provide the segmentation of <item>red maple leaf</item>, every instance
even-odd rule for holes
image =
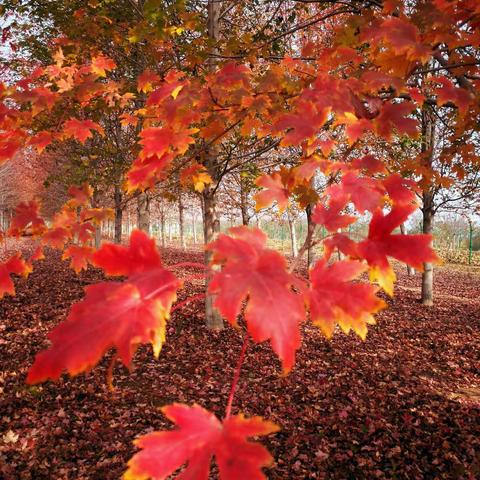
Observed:
[[[418,137],[418,122],[414,119],[407,116],[409,114],[415,109],[415,105],[410,102],[395,103],[385,102],[378,116],[375,120],[376,128],[377,133],[382,136],[387,140],[390,140],[395,130],[400,136],[404,134],[413,137]]]
[[[31,266],[27,263],[21,258],[20,254],[16,254],[6,261],[7,262],[0,263],[0,299],[6,294],[15,295],[15,290],[13,282],[11,279],[10,274],[13,274],[27,276],[32,270]]]
[[[397,174],[392,174],[383,180],[383,184],[385,187],[389,196],[396,205],[415,203],[417,193],[421,192],[418,186],[413,180],[405,178],[396,173]]]
[[[54,329],[49,335],[52,344],[49,349],[38,354],[27,376],[27,383],[39,383],[49,378],[57,379],[65,369],[73,376],[93,367],[110,347],[115,345],[119,358],[128,367],[138,345],[142,343],[151,343],[157,357],[165,338],[165,324],[181,283],[174,275],[163,267],[154,241],[138,229],[132,233],[128,247],[110,244],[105,244],[93,255],[92,263],[97,266],[103,268],[108,275],[125,275],[129,277],[126,282],[104,282],[86,287],[86,298],[73,306],[67,320]]]
[[[43,235],[42,240],[42,244],[61,250],[62,250],[67,242],[71,239],[72,235],[70,229],[62,227],[56,227],[50,230],[49,230]]]
[[[236,321],[242,307],[242,301],[248,297],[245,313],[249,333],[257,343],[270,339],[273,348],[282,362],[284,371],[288,372],[294,364],[296,351],[300,344],[299,324],[304,320],[305,314],[302,297],[292,291],[291,287],[298,284],[297,279],[286,271],[286,259],[276,251],[265,248],[266,236],[261,230],[243,226],[230,228],[229,235],[220,235],[217,240],[205,247],[213,252],[212,263],[224,265],[222,271],[214,275],[209,287],[210,292],[217,295],[214,305],[232,325],[236,325]]]
[[[360,274],[367,270],[367,266],[358,261],[352,260],[344,260],[328,265],[326,259],[322,258],[318,261],[310,272],[311,285],[309,293],[309,302],[311,319],[315,325],[319,326],[327,338],[331,337],[337,323],[346,334],[352,329],[364,340],[367,332],[367,324],[375,324],[373,314],[384,308],[385,303],[375,295],[377,289],[372,284],[353,282]]]
[[[138,76],[137,83],[137,89],[142,92],[147,93],[153,89],[154,84],[160,81],[160,78],[158,74],[149,69],[148,69]]]
[[[84,244],[88,242],[92,238],[94,231],[95,233],[95,228],[91,222],[79,223],[77,222],[72,225],[72,234],[76,236],[79,243]]]
[[[15,131],[0,132],[0,165],[6,161],[12,158],[15,154],[21,147],[23,143],[22,139],[25,135],[24,131],[18,130],[13,130]]]
[[[408,219],[411,213],[416,210],[417,206],[412,204],[402,204],[394,207],[386,216],[380,209],[374,213],[369,226],[369,231],[367,239],[357,244],[358,255],[368,261],[370,268],[370,276],[372,280],[377,280],[382,287],[389,295],[393,295],[393,284],[396,278],[395,274],[390,265],[387,257],[393,257],[413,267],[419,271],[423,271],[423,262],[439,262],[438,258],[431,246],[432,236],[423,234],[408,235],[392,234],[393,230]]]
[[[328,231],[332,232],[348,226],[356,221],[356,217],[351,215],[341,215],[341,212],[345,207],[348,201],[348,195],[340,193],[339,194],[331,198],[328,203],[328,208],[321,203],[317,204],[313,212],[312,219],[316,224],[323,225]]]
[[[282,168],[279,172],[275,172],[269,175],[267,174],[263,175],[256,180],[256,185],[263,188],[263,190],[253,196],[256,203],[256,209],[259,210],[263,208],[269,207],[272,203],[276,201],[281,212],[288,206],[290,192],[288,188],[292,188],[294,184],[294,177],[287,168]]]
[[[45,221],[39,216],[40,209],[40,205],[37,201],[33,200],[32,201],[20,203],[15,209],[15,214],[11,222],[7,234],[13,236],[18,236],[25,232],[27,228],[32,235],[42,235],[46,229]]]
[[[383,205],[384,187],[380,182],[373,178],[359,176],[357,172],[350,171],[344,174],[340,184],[334,184],[328,188],[327,193],[333,197],[347,195],[349,199],[355,206],[359,213],[363,214],[366,210],[372,212]]]
[[[42,153],[48,145],[52,143],[53,139],[53,136],[51,132],[45,131],[41,131],[31,138],[28,143],[36,148],[38,153]]]
[[[197,405],[191,407],[180,404],[172,404],[161,409],[169,419],[178,425],[178,429],[171,431],[149,433],[134,442],[142,450],[133,456],[128,464],[129,468],[125,475],[125,480],[163,479],[170,478],[181,466],[187,465],[177,478],[201,480],[208,480],[211,461],[213,455],[218,466],[221,479],[229,479],[262,480],[266,478],[260,468],[271,465],[273,459],[264,446],[248,441],[249,437],[268,435],[279,430],[276,425],[259,417],[246,418],[242,415],[230,417],[221,422],[210,412]]]
[[[272,129],[272,133],[277,133],[288,129],[289,131],[284,135],[280,145],[285,146],[298,145],[305,140],[313,138],[328,119],[330,108],[324,108],[317,112],[313,104],[309,102],[302,102],[298,107],[298,113],[290,113],[282,115],[275,123]]]

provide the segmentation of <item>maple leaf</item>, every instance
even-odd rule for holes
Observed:
[[[111,59],[102,55],[100,55],[92,58],[92,63],[90,67],[91,72],[101,77],[105,77],[107,71],[110,71],[116,68],[115,62]]]
[[[384,162],[376,158],[372,155],[366,155],[362,157],[354,159],[352,162],[353,167],[360,170],[364,170],[370,174],[381,173],[386,173],[386,168]]]
[[[363,340],[367,333],[367,324],[374,324],[375,320],[372,315],[385,307],[385,303],[375,295],[377,288],[370,284],[351,282],[368,269],[367,265],[355,260],[344,260],[328,265],[326,259],[322,257],[310,271],[311,286],[309,293],[309,303],[311,319],[315,325],[319,326],[326,337],[331,338],[337,323],[347,335],[352,328]]]
[[[35,147],[38,153],[42,153],[48,145],[52,143],[53,139],[53,136],[51,132],[45,131],[41,131],[29,140],[29,145],[31,145]]]
[[[76,273],[79,273],[81,270],[86,269],[94,251],[94,249],[88,246],[70,245],[64,252],[62,256],[62,260],[71,259],[70,266]]]
[[[290,113],[282,115],[275,123],[272,129],[272,133],[276,133],[285,130],[289,130],[284,136],[279,145],[283,146],[299,145],[303,141],[313,137],[327,121],[330,108],[325,108],[317,112],[314,106],[310,103],[306,102],[302,102],[298,109],[300,113]]]
[[[72,186],[68,189],[68,193],[72,198],[66,203],[70,206],[74,208],[78,207],[82,207],[88,205],[90,199],[93,194],[93,189],[89,184],[85,182],[81,187]]]
[[[40,205],[37,201],[33,200],[32,201],[20,203],[15,209],[15,215],[11,221],[9,229],[7,233],[12,236],[19,236],[28,228],[32,235],[42,235],[46,229],[45,221],[39,216]]]
[[[349,215],[341,215],[340,213],[345,207],[348,201],[348,195],[340,194],[329,199],[328,208],[324,205],[320,203],[317,204],[313,212],[312,219],[316,224],[323,225],[328,231],[332,232],[348,226],[357,220],[355,216]]]
[[[67,138],[72,137],[83,143],[89,138],[93,137],[92,131],[96,131],[103,136],[103,129],[100,125],[96,123],[91,120],[87,120],[69,119],[64,123],[63,128],[63,133]]]
[[[435,92],[437,95],[437,102],[439,106],[443,105],[449,102],[452,102],[456,104],[461,112],[464,113],[468,110],[469,105],[472,100],[470,93],[462,88],[455,87],[451,81],[447,78],[443,77],[434,77],[433,81],[440,84],[442,86],[436,88]]]
[[[372,212],[383,205],[384,189],[382,184],[374,178],[360,176],[355,172],[350,171],[344,174],[339,185],[335,184],[331,186],[327,189],[327,193],[333,198],[337,196],[347,195],[359,212],[363,214],[366,210]]]
[[[389,196],[396,205],[415,203],[416,198],[416,193],[420,193],[420,189],[414,181],[403,177],[397,173],[390,175],[382,181]]]
[[[345,119],[342,119],[346,126],[345,128],[345,132],[349,145],[353,144],[367,131],[371,131],[373,126],[371,120],[364,118],[357,119],[357,117],[351,114],[351,115],[345,117]]]
[[[43,251],[43,247],[40,246],[36,248],[34,252],[30,258],[30,261],[37,261],[45,259],[45,256]]]
[[[26,262],[21,258],[20,254],[16,254],[6,261],[7,262],[0,263],[0,299],[6,294],[15,295],[15,290],[13,282],[11,279],[10,274],[14,274],[18,275],[27,276],[31,273],[32,269],[31,265]]]
[[[70,229],[62,227],[57,227],[47,231],[42,238],[42,244],[50,246],[50,247],[62,250],[67,242],[71,239],[71,233]]]
[[[255,182],[257,186],[265,188],[254,196],[257,211],[261,209],[269,206],[276,201],[278,205],[280,212],[284,211],[288,204],[290,192],[289,191],[289,187],[293,187],[294,182],[294,178],[288,169],[282,167],[281,172],[275,172],[270,175],[266,174],[258,178]]]
[[[142,92],[147,93],[153,90],[153,84],[154,84],[160,81],[160,76],[151,70],[147,69],[141,74],[139,76],[137,80],[137,89]]]
[[[276,251],[265,248],[266,236],[261,230],[242,226],[229,229],[229,235],[221,235],[205,248],[213,252],[212,264],[223,264],[223,270],[213,275],[208,291],[216,295],[214,305],[232,325],[236,325],[236,320],[241,311],[242,301],[248,297],[245,315],[249,333],[257,343],[270,339],[272,347],[282,362],[284,371],[288,372],[294,364],[296,351],[300,344],[299,324],[305,319],[305,313],[301,296],[294,293],[291,289],[292,285],[298,285],[296,278],[286,271],[286,259]]]
[[[155,155],[145,158],[137,158],[130,169],[127,174],[127,182],[126,186],[129,193],[136,190],[138,188],[143,190],[149,187],[154,187],[156,181],[162,179],[166,174],[167,168],[175,157],[174,153],[168,153],[159,157]]]
[[[113,209],[109,208],[88,208],[81,211],[80,218],[81,222],[89,221],[93,222],[95,225],[99,226],[102,222],[114,217],[114,213]]]
[[[52,344],[49,349],[38,354],[28,374],[27,383],[39,383],[49,378],[57,379],[64,370],[74,375],[87,371],[95,365],[110,347],[115,346],[119,357],[125,366],[129,366],[138,345],[142,343],[151,343],[157,357],[165,338],[165,324],[181,283],[172,273],[163,268],[154,240],[149,238],[144,232],[135,230],[130,237],[130,243],[128,247],[110,244],[104,244],[92,257],[91,263],[104,269],[105,274],[130,277],[124,282],[104,282],[86,287],[86,298],[78,303],[74,304],[66,321],[57,326],[49,335]]]
[[[138,117],[127,113],[125,113],[120,116],[121,119],[120,124],[125,127],[130,125],[136,127],[139,121]]]
[[[180,183],[184,186],[190,185],[193,186],[194,190],[201,193],[205,188],[206,185],[212,183],[212,179],[206,170],[204,166],[197,163],[195,163],[190,166],[184,169],[180,173]]]
[[[128,469],[124,476],[124,480],[168,479],[177,470],[186,464],[185,469],[179,474],[178,478],[201,480],[208,480],[211,461],[213,455],[218,466],[221,479],[235,479],[262,480],[266,478],[260,468],[270,466],[273,459],[264,446],[248,441],[249,437],[263,436],[280,430],[274,423],[266,421],[259,417],[246,418],[242,415],[234,416],[226,419],[222,422],[210,412],[197,405],[192,406],[173,404],[162,408],[163,413],[173,422],[178,425],[178,429],[171,431],[149,433],[133,442],[142,450],[133,456],[128,463]]]
[[[76,222],[72,226],[72,234],[76,236],[79,243],[84,244],[88,242],[92,237],[95,231],[95,228],[93,224],[89,222],[81,223]]]
[[[25,133],[19,130],[14,131],[0,132],[0,165],[14,156],[17,151],[21,148],[22,144],[21,138],[24,137]]]
[[[414,104],[410,102],[394,103],[386,102],[383,106],[378,116],[375,120],[377,133],[382,136],[387,140],[390,140],[395,130],[401,135],[405,134],[412,137],[417,137],[419,132],[417,128],[418,122],[414,119],[406,117],[415,109]]]
[[[410,204],[395,205],[388,214],[384,215],[381,209],[374,213],[371,220],[367,239],[357,244],[358,254],[367,261],[370,267],[370,277],[372,281],[377,281],[380,285],[389,295],[393,295],[393,286],[396,276],[388,261],[388,256],[395,258],[411,266],[419,271],[423,271],[423,262],[439,262],[438,258],[431,246],[432,236],[424,234],[406,235],[390,233],[401,224],[416,210],[417,206]]]
[[[170,148],[174,149],[180,155],[186,152],[190,144],[194,143],[195,141],[191,134],[196,133],[197,129],[187,129],[178,132],[168,127],[151,127],[143,130],[140,135],[142,139],[139,143],[143,145],[144,147],[140,155],[146,157],[155,156],[160,157],[168,152]]]

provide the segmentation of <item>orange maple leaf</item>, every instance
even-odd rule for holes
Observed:
[[[92,63],[90,67],[91,72],[101,77],[105,77],[107,71],[110,71],[116,68],[116,63],[111,59],[102,55],[100,55],[92,58]]]
[[[86,270],[89,262],[91,258],[94,251],[93,247],[74,245],[70,245],[64,252],[62,256],[62,260],[71,259],[70,266],[77,274],[84,269]]]
[[[79,120],[74,118],[66,121],[63,126],[63,133],[65,137],[70,138],[74,138],[83,144],[89,138],[93,137],[92,131],[96,131],[103,136],[103,129],[100,125],[96,123],[91,120]]]

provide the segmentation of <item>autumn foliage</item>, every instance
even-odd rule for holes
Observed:
[[[234,227],[205,246],[212,256],[206,272],[210,279],[207,294],[214,296],[214,306],[233,327],[239,328],[239,317],[246,321],[246,336],[257,342],[269,341],[287,375],[295,365],[295,352],[301,347],[301,323],[311,321],[329,339],[338,329],[365,338],[376,313],[387,305],[378,295],[380,289],[393,296],[395,275],[389,260],[393,258],[421,270],[424,262],[437,262],[429,235],[401,235],[394,232],[416,209],[417,184],[407,178],[407,170],[392,171],[392,161],[361,151],[360,147],[374,141],[389,142],[399,137],[417,141],[421,134],[417,113],[432,103],[451,106],[465,129],[478,112],[478,76],[467,84],[469,58],[460,48],[479,48],[479,6],[474,0],[419,2],[414,16],[395,1],[386,1],[376,13],[329,9],[326,14],[340,18],[328,26],[328,35],[323,36],[316,22],[311,23],[312,41],[303,43],[298,53],[268,62],[269,55],[253,43],[245,56],[228,54],[197,74],[199,59],[187,54],[184,67],[169,68],[168,72],[142,71],[136,80],[135,91],[128,91],[111,74],[118,68],[114,60],[95,51],[74,59],[56,47],[52,64],[35,68],[20,81],[0,86],[0,163],[6,162],[24,147],[42,151],[65,141],[85,144],[106,133],[97,115],[88,118],[92,104],[98,110],[116,107],[129,110],[122,115],[122,127],[138,129],[135,157],[126,176],[125,191],[153,189],[175,171],[183,187],[202,192],[219,181],[209,159],[216,146],[236,136],[274,142],[276,148],[298,154],[298,161],[261,174],[257,180],[257,209],[276,205],[281,212],[293,204],[312,207],[314,228],[324,227],[327,233],[320,241],[324,252],[304,279],[281,253],[267,246],[267,235],[258,228]],[[26,380],[31,384],[91,370],[113,346],[120,361],[129,368],[138,345],[150,343],[157,358],[164,342],[166,325],[183,282],[163,266],[155,241],[139,230],[132,232],[128,247],[105,243],[96,251],[91,245],[96,226],[113,213],[89,204],[93,190],[86,184],[70,189],[70,198],[50,222],[41,217],[41,204],[35,199],[18,205],[8,235],[32,234],[42,246],[59,249],[77,273],[91,264],[102,269],[106,276],[123,278],[87,286],[84,299],[72,307],[67,319],[49,334],[50,347],[37,355]],[[279,427],[261,418],[227,414],[222,421],[201,407],[172,404],[162,410],[179,428],[168,432],[153,432],[135,441],[140,450],[130,461],[125,479],[167,478],[184,466],[178,478],[207,479],[213,456],[222,479],[260,479],[272,459],[265,448],[249,438],[274,433]],[[11,274],[28,275],[40,251],[28,260],[16,255],[0,265],[0,296],[14,293]],[[364,214],[370,220],[367,238],[354,242],[346,230]],[[411,175],[429,176],[420,157],[407,167]],[[327,179],[327,186],[320,194],[311,186],[315,174]],[[433,76],[428,74],[433,59],[440,63]],[[368,272],[370,284],[359,278]],[[336,252],[346,257],[337,261]]]

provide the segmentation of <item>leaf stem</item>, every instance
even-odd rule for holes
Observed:
[[[209,268],[203,263],[191,262],[182,262],[177,264],[169,265],[168,267],[169,269],[180,268],[191,267],[196,268],[205,269]]]
[[[178,303],[173,306],[170,311],[171,313],[189,303],[198,300],[202,299],[206,297],[206,293],[203,293],[199,294],[190,296],[181,302]]]
[[[235,391],[239,380],[240,372],[245,356],[248,344],[248,333],[245,332],[244,342],[243,343],[234,373],[231,387],[227,405],[226,409],[225,420],[231,416],[231,412]]]

